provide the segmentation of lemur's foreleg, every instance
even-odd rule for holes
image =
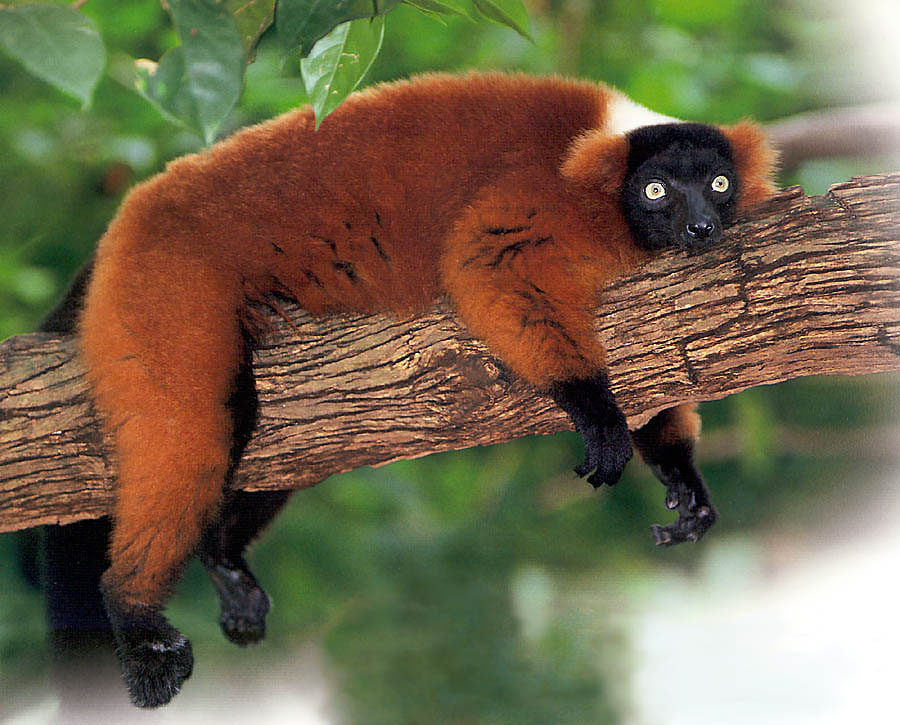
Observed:
[[[459,221],[447,245],[442,264],[445,285],[462,319],[516,374],[538,388],[547,391],[568,414],[587,445],[585,462],[575,470],[595,485],[616,483],[633,452],[625,419],[614,400],[605,371],[605,354],[593,329],[594,300],[601,275],[615,272],[615,260],[600,260],[597,271],[583,269],[595,250],[580,246],[587,235],[577,217],[559,220],[559,210],[566,208],[564,203],[546,205],[550,211],[530,208],[525,190],[511,198],[508,189],[525,189],[536,180],[525,175],[521,180],[489,190]],[[535,197],[551,195],[553,180],[537,185]]]
[[[687,541],[698,541],[717,519],[718,513],[712,504],[709,491],[693,460],[693,449],[699,430],[699,417],[693,404],[685,404],[660,412],[643,427],[633,432],[632,436],[639,453],[661,482],[667,487],[666,500],[667,508],[678,511],[678,518],[674,523],[665,526],[653,525],[652,530],[657,546],[669,546]]]

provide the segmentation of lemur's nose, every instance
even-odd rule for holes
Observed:
[[[693,239],[705,239],[711,236],[715,230],[715,223],[707,221],[696,223],[690,223],[686,225],[686,231],[688,236]]]

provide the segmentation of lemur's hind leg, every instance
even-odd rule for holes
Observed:
[[[271,606],[271,601],[246,564],[244,553],[247,546],[276,515],[287,501],[291,491],[273,491],[251,492],[233,490],[226,493],[219,519],[205,531],[198,554],[218,594],[221,606],[220,625],[226,637],[236,644],[245,645],[260,641],[265,636],[265,618]],[[243,358],[230,395],[226,404],[231,413],[235,431],[228,479],[232,479],[244,450],[257,424],[258,412],[258,398],[252,368],[253,339],[246,332],[244,336]]]
[[[280,510],[290,495],[291,491],[272,491],[250,492],[236,490],[227,495],[220,520],[206,532],[199,555],[219,596],[221,607],[219,623],[226,637],[237,645],[246,645],[258,642],[266,635],[265,618],[271,606],[271,601],[246,564],[243,554],[246,547]]]
[[[653,525],[652,529],[657,546],[669,546],[686,541],[698,541],[716,520],[719,515],[712,504],[709,491],[693,460],[693,451],[700,423],[695,404],[685,404],[660,412],[644,426],[632,433],[633,440],[641,456],[667,488],[666,508],[677,510],[678,518],[675,523],[666,526]]]

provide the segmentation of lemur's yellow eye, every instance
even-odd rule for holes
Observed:
[[[664,184],[655,180],[646,185],[644,189],[644,193],[647,198],[651,200],[656,200],[660,199],[666,195],[666,189]]]
[[[727,191],[730,185],[729,179],[724,175],[717,175],[713,180],[711,184],[712,189],[717,192],[721,193]]]

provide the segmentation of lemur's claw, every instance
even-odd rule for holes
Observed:
[[[583,477],[589,474],[593,469],[589,464],[587,458],[583,463],[577,466],[573,470],[578,476]]]
[[[671,487],[667,489],[665,501],[665,505],[667,509],[672,510],[676,509],[680,503],[680,491],[675,487]]]

